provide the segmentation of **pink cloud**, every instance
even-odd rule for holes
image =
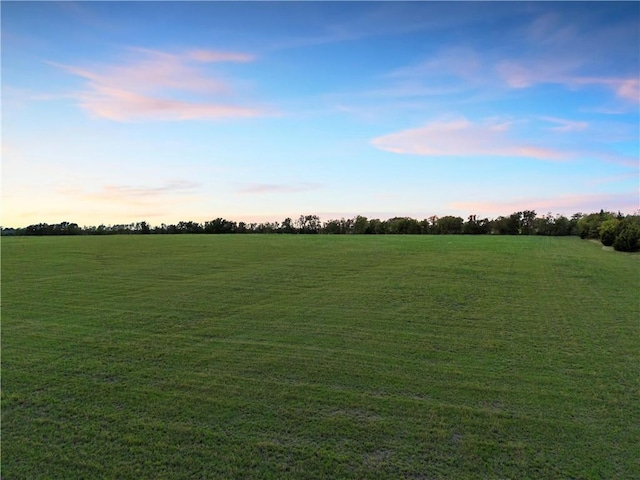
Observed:
[[[636,156],[623,155],[609,152],[602,152],[595,155],[606,162],[619,165],[637,170],[640,166],[640,159]]]
[[[581,212],[587,213],[597,211],[601,209],[626,212],[633,212],[640,207],[638,192],[630,192],[618,194],[596,194],[568,195],[552,198],[519,198],[501,201],[486,201],[458,202],[450,204],[450,208],[459,211],[481,215],[493,216],[500,215],[508,215],[513,212],[527,210],[534,210],[540,215],[548,212],[570,214]]]
[[[637,77],[632,79],[624,79],[618,83],[616,91],[619,97],[627,99],[636,102],[640,102],[640,81]]]
[[[140,95],[132,92],[105,87],[95,86],[93,91],[79,94],[80,106],[95,116],[116,121],[124,121],[150,119],[157,120],[176,120],[215,119],[229,117],[255,117],[263,114],[262,110],[238,106],[217,104],[213,103],[188,102],[163,98],[159,98]]]
[[[423,127],[403,131],[375,138],[371,143],[377,148],[394,153],[433,156],[476,156],[480,155],[491,156],[525,157],[551,161],[565,160],[571,157],[570,153],[534,145],[524,144],[511,138],[507,134],[510,126],[508,122],[484,124],[474,124],[463,118],[459,120],[434,122]]]
[[[125,62],[87,67],[52,64],[86,80],[86,89],[75,93],[75,97],[82,108],[92,115],[118,121],[141,120],[184,120],[258,116],[265,113],[262,108],[249,107],[232,102],[232,89],[229,83],[205,70],[201,64],[216,62],[247,62],[253,59],[251,55],[232,52],[221,52],[205,50],[194,50],[181,55],[139,48],[130,48],[131,55]]]
[[[514,88],[526,88],[537,82],[538,80],[537,76],[532,72],[519,64],[511,62],[501,62],[496,68],[498,74],[509,87]]]
[[[174,180],[155,186],[108,185],[104,185],[100,190],[88,192],[80,189],[72,189],[58,188],[59,193],[71,195],[87,200],[101,200],[129,203],[136,201],[142,202],[149,201],[154,202],[163,197],[171,196],[174,200],[176,195],[190,195],[196,192],[201,185],[195,182],[183,180]]]
[[[595,77],[575,77],[567,80],[568,83],[576,85],[597,85],[606,87],[612,90],[619,98],[635,103],[640,103],[640,80],[637,78]]]
[[[252,61],[256,58],[252,55],[243,53],[227,52],[204,50],[194,50],[187,53],[188,58],[196,61],[205,63],[216,62],[239,62],[243,63]]]
[[[73,187],[59,187],[55,190],[61,195],[57,198],[66,206],[67,212],[72,211],[79,215],[73,219],[88,218],[87,224],[96,224],[98,218],[110,219],[119,218],[132,218],[137,220],[144,219],[146,215],[152,216],[154,211],[165,217],[171,212],[177,212],[184,209],[184,205],[200,205],[204,200],[199,190],[200,184],[190,181],[176,180],[157,185],[105,185],[95,189],[89,189]]]
[[[525,64],[513,61],[502,61],[496,67],[496,72],[509,87],[516,89],[527,88],[537,84],[547,83],[560,84],[573,88],[590,85],[603,87],[608,89],[619,98],[634,103],[640,103],[640,80],[636,77],[592,77],[580,75],[574,72],[580,67],[579,62],[554,62],[547,60],[535,60]]]

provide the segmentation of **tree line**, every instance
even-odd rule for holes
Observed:
[[[2,228],[2,236],[87,235],[139,234],[263,234],[267,233],[288,234],[362,234],[377,235],[381,234],[448,235],[466,234],[471,235],[532,235],[563,236],[576,235],[586,239],[600,239],[605,246],[611,246],[620,251],[638,251],[640,247],[640,215],[626,215],[602,211],[590,214],[576,213],[570,217],[549,214],[538,216],[534,210],[525,210],[492,219],[471,215],[465,220],[458,216],[434,216],[421,220],[408,217],[396,217],[384,220],[357,215],[353,218],[332,219],[324,222],[316,215],[302,215],[297,219],[286,218],[281,222],[248,223],[231,221],[220,217],[203,223],[191,221],[181,221],[175,224],[161,224],[153,227],[144,221],[127,224],[88,226],[81,227],[75,223],[63,222],[59,224],[38,223],[22,228]]]

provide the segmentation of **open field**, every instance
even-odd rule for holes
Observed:
[[[604,251],[597,244],[572,238],[466,236],[230,236],[148,236],[4,238],[2,244],[2,480],[52,478],[182,479],[187,478],[370,478],[514,478],[639,478],[640,470],[640,256]]]

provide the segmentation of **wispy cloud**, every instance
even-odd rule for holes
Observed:
[[[627,182],[630,180],[634,180],[638,183],[640,183],[640,175],[636,172],[632,172],[619,175],[603,177],[600,177],[589,182],[588,183],[589,186],[593,186],[603,184],[615,183],[620,182]]]
[[[59,189],[60,192],[86,200],[99,201],[104,201],[129,204],[147,204],[150,202],[156,202],[160,199],[168,200],[168,196],[174,199],[178,196],[183,196],[195,194],[201,185],[195,182],[183,180],[175,180],[160,185],[152,186],[110,185],[106,185],[99,189],[94,191],[89,191],[77,188],[67,189],[63,188]]]
[[[562,9],[550,9],[545,5],[529,6],[529,11],[516,29],[510,24],[503,33],[504,44],[494,45],[489,49],[483,49],[481,42],[471,46],[462,42],[437,50],[421,61],[394,70],[385,75],[392,85],[378,90],[386,94],[417,96],[449,89],[470,93],[479,88],[485,94],[500,95],[504,89],[524,89],[543,84],[555,84],[573,90],[595,87],[608,91],[619,101],[627,105],[640,103],[640,82],[637,71],[637,42],[640,38],[638,34],[637,20],[630,18],[611,24],[598,20],[598,13],[576,16],[572,14],[573,6]],[[622,67],[611,70],[613,55]],[[514,56],[513,44],[522,46]],[[605,75],[594,75],[594,72],[612,72]]]
[[[506,60],[497,64],[496,71],[499,77],[510,87],[516,89],[522,89],[532,87],[538,84],[560,84],[573,89],[588,86],[595,86],[608,89],[618,98],[631,103],[640,103],[640,80],[636,77],[623,76],[615,77],[598,77],[582,75],[577,71],[581,62],[572,63],[568,62],[555,62],[547,58],[530,60],[529,62]]]
[[[495,122],[484,124],[475,124],[464,118],[454,120],[433,122],[425,126],[374,138],[371,142],[376,148],[394,153],[430,156],[495,156],[524,157],[550,161],[556,161],[565,160],[571,157],[571,153],[526,143],[509,137],[508,132],[511,126],[510,122]]]
[[[482,61],[478,53],[471,48],[461,47],[443,49],[437,54],[422,62],[417,64],[404,67],[397,69],[387,74],[388,77],[399,79],[419,77],[429,79],[430,77],[450,74],[460,78],[471,80],[477,79],[477,75],[482,66]]]
[[[609,152],[595,152],[591,155],[607,163],[614,164],[633,169],[637,171],[640,167],[640,156],[632,156]],[[589,155],[589,152],[584,152],[584,156]]]
[[[237,62],[244,63],[253,61],[256,58],[252,55],[244,53],[226,52],[203,50],[194,50],[187,52],[187,57],[195,61],[206,63],[215,62]]]
[[[590,86],[605,88],[619,99],[636,104],[640,102],[640,89],[637,68],[638,51],[637,44],[639,37],[637,19],[632,16],[611,23],[602,21],[601,15],[595,9],[591,15],[574,15],[573,4],[571,8],[551,10],[541,7],[545,12],[533,17],[529,24],[524,26],[522,33],[530,45],[529,53],[518,57],[506,57],[496,65],[496,72],[509,87],[518,89],[531,87],[540,84],[559,84],[572,89]],[[604,72],[611,71],[612,57],[616,58],[618,65],[613,75],[592,75],[595,71]]]
[[[161,120],[165,121],[259,116],[266,113],[263,108],[248,106],[234,100],[233,87],[219,76],[213,76],[203,64],[222,62],[251,62],[255,57],[244,53],[203,50],[192,50],[177,54],[139,48],[129,48],[129,58],[125,62],[81,67],[50,62],[51,64],[87,81],[86,88],[73,94],[80,107],[92,115],[117,121],[148,120]]]
[[[141,95],[133,92],[95,85],[92,91],[80,93],[78,97],[79,105],[93,115],[100,117],[118,121],[124,121],[144,119],[169,121],[182,120],[213,119],[229,117],[255,117],[262,113],[259,109],[230,105],[185,101]]]
[[[557,132],[565,133],[570,132],[581,131],[587,129],[589,125],[588,122],[582,121],[576,121],[555,117],[544,116],[539,118],[546,122],[548,122],[556,125],[555,127],[551,127],[550,130]]]
[[[640,103],[640,80],[636,77],[583,77],[578,76],[572,77],[565,80],[567,84],[574,86],[585,85],[595,85],[608,88],[614,92],[617,97],[630,102],[636,103]]]
[[[245,194],[276,194],[283,193],[287,194],[294,193],[298,193],[320,189],[322,185],[315,183],[282,184],[275,184],[255,183],[246,186],[240,189],[238,193]]]
[[[633,212],[639,208],[638,191],[623,193],[606,193],[575,195],[567,195],[550,198],[516,198],[500,201],[487,201],[457,202],[450,204],[450,208],[458,211],[483,215],[507,215],[513,212],[528,210],[534,210],[540,214],[548,212],[569,214],[580,212],[588,213],[602,209],[609,210],[619,210],[625,212]]]

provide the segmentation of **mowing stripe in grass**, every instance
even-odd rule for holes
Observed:
[[[333,236],[184,236],[10,238],[2,240],[3,478],[635,478],[640,441],[639,256],[602,251],[599,246],[573,238],[509,237]]]

